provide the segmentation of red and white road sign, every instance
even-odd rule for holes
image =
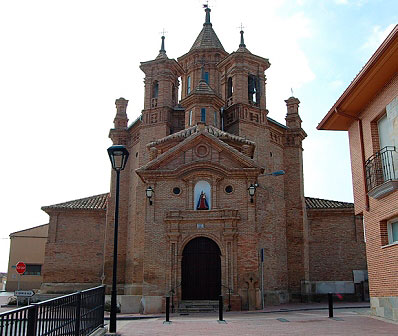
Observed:
[[[26,264],[23,262],[18,262],[16,265],[16,270],[20,275],[21,273],[21,275],[25,273],[26,269]]]

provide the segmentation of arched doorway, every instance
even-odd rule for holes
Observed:
[[[219,295],[221,294],[221,253],[217,244],[211,239],[204,237],[199,237],[191,240],[185,247],[183,251],[182,264],[182,300],[217,300]]]

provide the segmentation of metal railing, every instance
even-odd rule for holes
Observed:
[[[367,188],[368,192],[380,185],[384,183],[389,181],[398,179],[398,173],[397,169],[398,155],[395,146],[387,146],[382,149],[371,156],[365,163],[365,167]]]
[[[64,335],[79,336],[88,334],[104,325],[104,312],[105,286],[101,286],[71,294],[34,304],[0,314],[0,336],[41,336]]]

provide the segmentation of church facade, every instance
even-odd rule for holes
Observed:
[[[142,62],[140,67],[145,75],[144,107],[140,118],[128,126],[127,107],[128,101],[122,98],[116,100],[116,115],[109,135],[113,143],[126,146],[130,154],[126,169],[121,172],[118,265],[118,291],[123,311],[157,312],[163,310],[164,295],[173,295],[175,303],[187,300],[216,300],[221,293],[226,299],[230,293],[232,310],[259,309],[263,302],[270,304],[308,299],[328,289],[338,288],[341,293],[355,294],[354,270],[366,274],[366,261],[361,218],[354,216],[353,204],[304,197],[302,143],[306,136],[301,124],[298,98],[291,97],[285,101],[287,110],[285,125],[269,118],[266,103],[266,71],[270,66],[269,60],[251,53],[245,45],[242,30],[238,49],[230,54],[225,51],[212,26],[209,8],[206,8],[203,27],[190,50],[176,60],[167,58],[163,36],[160,52],[154,60]],[[44,280],[41,290],[48,293],[74,290],[102,283],[111,285],[115,195],[115,177],[113,172],[110,193],[42,208],[50,215],[49,233],[43,270]],[[148,200],[145,192],[150,186],[154,195]],[[279,170],[286,172],[281,177],[269,174]],[[181,100],[177,96],[181,84]]]

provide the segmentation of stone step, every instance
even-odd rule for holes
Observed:
[[[218,301],[214,300],[184,300],[179,303],[179,307],[177,308],[177,312],[182,313],[191,313],[210,312],[214,312],[218,310]]]
[[[195,306],[193,307],[208,306],[218,306],[219,302],[216,300],[181,300],[179,304],[180,307],[190,307]]]

